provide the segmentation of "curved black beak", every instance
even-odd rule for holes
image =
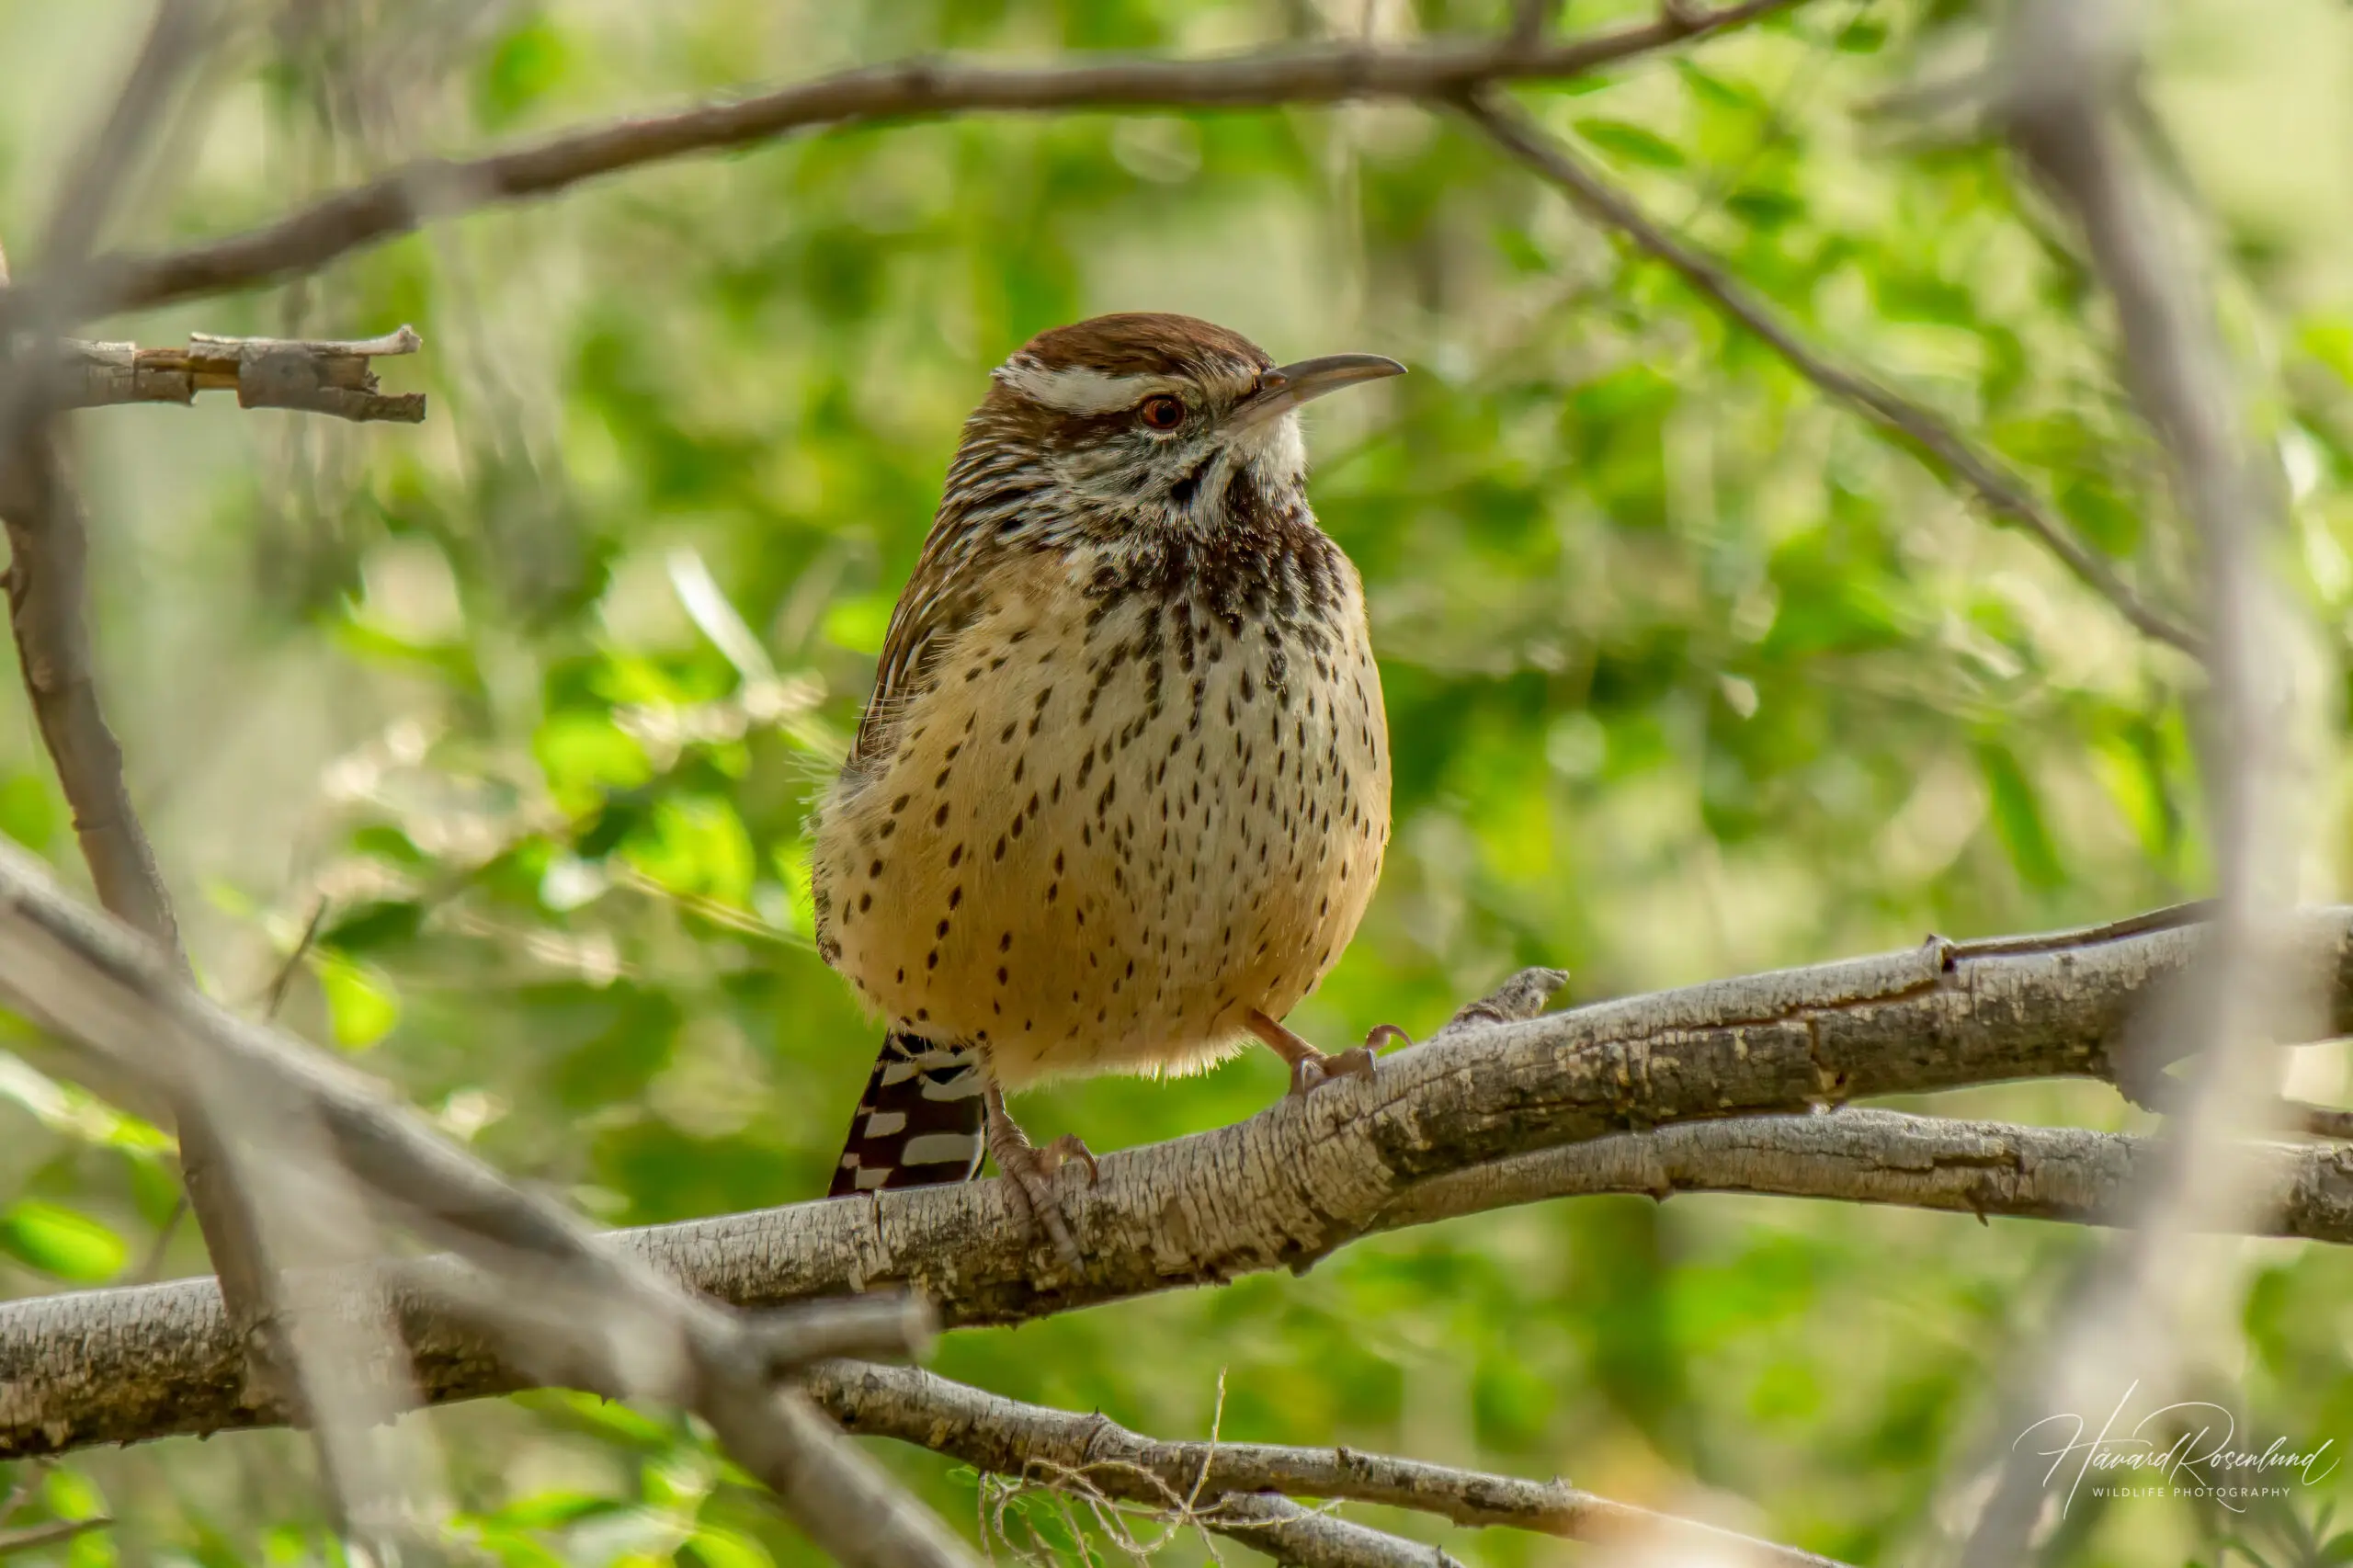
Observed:
[[[1229,427],[1246,427],[1344,387],[1404,373],[1407,367],[1394,359],[1378,355],[1351,353],[1320,357],[1277,367],[1262,373],[1256,392],[1231,411],[1223,423]]]

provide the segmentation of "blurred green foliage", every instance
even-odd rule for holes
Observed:
[[[1361,348],[1402,357],[1415,374],[1315,411],[1316,506],[1367,576],[1397,755],[1396,826],[1381,895],[1340,969],[1295,1022],[1329,1042],[1391,1020],[1419,1032],[1515,966],[1567,966],[1579,1000],[1916,941],[2116,916],[2203,887],[2188,671],[2062,571],[1439,113],[1366,105],[1307,112],[972,119],[834,132],[600,181],[553,202],[449,222],[300,285],[109,325],[109,334],[424,332],[427,426],[358,429],[216,407],[118,411],[84,421],[111,695],[202,971],[221,994],[356,1053],[489,1157],[614,1222],[651,1222],[794,1200],[822,1190],[876,1037],[812,949],[804,813],[851,728],[961,420],[993,365],[1035,330],[1112,308],[1186,309],[1247,331],[1279,357]],[[1381,1238],[1315,1269],[948,1339],[946,1374],[1170,1436],[1225,1437],[1349,1445],[1578,1483],[1872,1564],[1913,1560],[1969,1456],[1999,1448],[1997,1387],[2097,1238],[2072,1228],[1751,1199],[1564,1202]],[[2086,278],[1994,150],[1891,123],[1873,103],[1971,50],[1983,19],[1965,5],[1817,0],[1745,33],[1525,97],[1677,231],[1718,253],[1805,333],[1937,406],[2032,478],[2082,537],[2158,597],[2187,603],[2195,576],[2149,444],[2117,395]],[[1289,37],[1499,28],[1500,0],[926,0],[902,5],[508,3],[282,7],[164,165],[134,240],[211,233],[388,163],[710,91],[922,51],[1208,50]],[[2353,58],[2336,11],[2265,0],[2260,28],[2190,6],[2168,11],[2159,91],[2233,242],[2226,301],[2293,508],[2292,565],[2333,636],[2353,608],[2353,301],[2338,136],[2319,57]],[[506,1563],[763,1565],[811,1556],[693,1429],[666,1415],[547,1393],[434,1415],[463,1532]],[[153,1132],[0,1056],[0,1278],[20,1294],[135,1274],[201,1268]],[[118,1519],[48,1555],[74,1565],[335,1562],[298,1440],[275,1433],[79,1456],[50,1474],[23,1516]],[[2249,1242],[2243,1342],[2195,1348],[2248,1431],[2353,1442],[2353,1261],[2325,1249]],[[1,6],[0,237],[33,231],[65,123],[94,114],[139,8]],[[2345,1561],[2326,1525],[2343,1478],[2248,1517],[2144,1499],[2070,1513],[2042,1556],[2066,1565]],[[1177,1085],[1090,1082],[1032,1096],[1029,1125],[1118,1149],[1249,1116],[1281,1092],[1279,1064],[1255,1060]],[[0,733],[0,830],[79,869],[28,722]],[[2043,1085],[1942,1097],[1941,1109],[2120,1127],[2130,1113],[2095,1085]],[[1452,1531],[1449,1551],[1496,1566],[1576,1559],[1560,1542]],[[973,1517],[975,1477],[888,1449],[951,1518]],[[2302,1093],[2344,1091],[2331,1047],[2298,1062]],[[2313,892],[2338,886],[2342,843],[2313,845]],[[1574,28],[1644,7],[1571,5]]]

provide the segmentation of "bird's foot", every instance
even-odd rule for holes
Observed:
[[[1009,1185],[1032,1236],[1042,1230],[1063,1263],[1075,1273],[1084,1261],[1053,1189],[1054,1178],[1063,1165],[1074,1160],[1086,1166],[1090,1181],[1099,1180],[1099,1166],[1088,1147],[1076,1134],[1064,1134],[1041,1147],[1034,1145],[1004,1108],[1002,1095],[992,1086],[987,1102],[989,1151]]]
[[[1380,1047],[1390,1042],[1414,1043],[1404,1030],[1392,1025],[1379,1025],[1367,1034],[1365,1045],[1337,1053],[1325,1053],[1264,1013],[1250,1013],[1247,1026],[1264,1042],[1284,1058],[1290,1066],[1290,1096],[1302,1096],[1324,1085],[1345,1076],[1372,1077],[1376,1073],[1375,1055]]]
[[[1290,1070],[1290,1096],[1298,1097],[1345,1076],[1372,1077],[1376,1072],[1374,1053],[1370,1047],[1358,1047],[1337,1053],[1318,1052],[1292,1060]]]

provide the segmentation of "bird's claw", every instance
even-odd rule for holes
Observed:
[[[1293,1096],[1302,1096],[1341,1077],[1349,1076],[1372,1077],[1376,1072],[1374,1051],[1369,1047],[1358,1047],[1346,1051],[1302,1058],[1292,1064],[1290,1093]]]
[[[1083,1139],[1075,1133],[1064,1133],[1037,1151],[1040,1170],[1050,1176],[1074,1159],[1087,1168],[1090,1184],[1100,1182],[1098,1161]]]
[[[1062,1262],[1074,1272],[1082,1266],[1082,1256],[1052,1189],[1055,1176],[1065,1164],[1074,1160],[1086,1165],[1091,1182],[1099,1180],[1099,1166],[1088,1147],[1076,1134],[1064,1134],[1041,1147],[1002,1148],[995,1152],[999,1167],[1009,1181],[1032,1235],[1042,1229]]]
[[[1368,1032],[1364,1045],[1339,1053],[1317,1053],[1298,1058],[1291,1064],[1290,1095],[1301,1097],[1316,1088],[1346,1076],[1373,1077],[1376,1074],[1376,1052],[1389,1043],[1410,1046],[1415,1042],[1401,1027],[1381,1023]]]

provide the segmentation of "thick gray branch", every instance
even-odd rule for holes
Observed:
[[[426,159],[403,166],[254,231],[171,253],[105,257],[71,290],[45,279],[0,297],[0,333],[14,328],[53,292],[69,293],[74,318],[223,292],[316,270],[343,255],[413,231],[424,222],[490,204],[550,195],[577,182],[655,161],[756,143],[816,126],[903,120],[962,113],[1193,108],[1258,108],[1370,98],[1430,98],[1458,95],[1488,81],[1570,78],[1785,9],[1801,0],[1747,0],[1714,10],[1673,7],[1654,20],[1578,38],[1533,42],[1513,38],[1436,40],[1406,46],[1336,43],[1276,48],[1209,59],[1103,58],[1029,67],[921,59],[862,68],[761,94],[577,129],[527,145],[470,160]]]
[[[619,1239],[675,1279],[735,1305],[762,1306],[904,1284],[926,1295],[948,1324],[1006,1323],[1275,1267],[1302,1268],[1359,1236],[1402,1223],[1542,1196],[1524,1172],[1461,1176],[1513,1157],[1600,1139],[1595,1159],[1627,1158],[1627,1129],[1810,1110],[1843,1099],[2043,1076],[2115,1077],[2142,1012],[2164,1006],[2202,939],[2170,913],[2094,931],[1968,945],[1933,942],[1905,952],[1723,982],[1517,1022],[1471,1023],[1383,1059],[1373,1080],[1336,1085],[1234,1126],[1104,1158],[1099,1186],[1071,1174],[1061,1191],[1087,1266],[1072,1277],[1039,1250],[996,1181],[815,1203],[623,1233]],[[55,1297],[0,1308],[0,1457],[250,1424],[234,1400],[233,1355],[210,1280]],[[2120,1170],[2145,1155],[2145,1144],[2090,1141],[2063,1161],[2040,1162],[2037,1145],[1984,1156],[1980,1187],[1904,1176],[1901,1140],[1838,1160],[1820,1146],[1745,1165],[1754,1189],[1790,1191],[2055,1216],[2099,1211]],[[522,1375],[395,1274],[395,1303],[425,1398],[440,1401],[509,1391]],[[2276,1233],[2353,1243],[2353,1177],[2337,1148],[2284,1153]],[[2333,976],[2334,1029],[2353,1024],[2353,909],[2308,915],[2306,937]],[[1876,1158],[1887,1166],[1867,1195],[1851,1169]],[[1504,1013],[1540,1003],[1543,985],[1518,986]],[[1836,1116],[1795,1124],[1818,1132],[1843,1123]],[[364,1134],[369,1113],[351,1107],[351,1131]],[[1984,1146],[1982,1129],[1957,1133],[1969,1149]]]

